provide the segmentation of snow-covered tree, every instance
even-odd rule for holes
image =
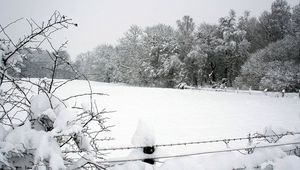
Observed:
[[[177,45],[175,37],[175,33],[172,27],[161,24],[155,26],[146,28],[145,30],[145,34],[143,38],[144,46],[146,51],[143,60],[144,61],[142,65],[144,69],[142,73],[143,75],[145,84],[152,85],[162,86],[166,86],[165,83],[169,81],[165,79],[166,73],[171,73],[165,69],[173,67],[169,67],[169,62],[172,62],[169,57],[176,55]]]
[[[96,47],[93,52],[94,58],[95,60],[92,65],[93,72],[92,73],[93,80],[96,80],[104,82],[109,82],[107,83],[113,82],[117,82],[119,81],[119,77],[117,65],[117,56],[116,51],[114,47],[110,45],[103,45]]]
[[[164,75],[163,74],[164,80],[164,86],[167,87],[175,87],[178,83],[182,82],[184,75],[184,63],[181,62],[177,55],[173,55],[166,59],[166,60],[163,65]]]
[[[299,89],[300,88],[300,84],[299,80],[300,76],[300,63],[296,63],[293,61],[287,61],[283,62],[277,61],[273,61],[275,62],[269,62],[267,66],[265,75],[264,76],[260,81],[260,88],[263,89],[267,89],[265,88],[272,89],[278,91],[284,90],[289,91],[295,91],[295,89]]]
[[[292,30],[294,34],[298,34],[299,37],[300,31],[300,3],[293,8],[292,17],[291,16],[292,20]]]
[[[272,4],[271,8],[271,12],[266,12],[266,11],[262,14],[260,18],[260,22],[262,23],[265,30],[268,35],[270,42],[274,42],[283,38],[290,33],[291,23],[291,16],[290,7],[287,2],[286,0],[275,0]]]
[[[121,75],[119,67],[119,60],[116,48],[110,45],[101,45],[96,47],[93,51],[86,52],[81,54],[76,58],[75,65],[82,73],[86,74],[89,79],[99,81],[111,83],[109,82],[118,82],[122,80]]]
[[[232,9],[229,13],[229,16],[220,18],[219,22],[220,22],[219,28],[220,32],[222,35],[219,41],[220,41],[220,45],[216,46],[216,51],[220,53],[219,54],[224,56],[224,61],[225,67],[224,72],[225,78],[229,79],[228,80],[229,86],[231,86],[233,81],[237,75],[239,75],[240,68],[243,63],[247,58],[249,53],[248,52],[249,47],[250,45],[246,38],[246,31],[239,28],[237,23],[236,20],[236,15],[235,13]]]
[[[223,70],[223,60],[221,56],[215,51],[215,48],[220,45],[220,36],[217,25],[213,25],[207,24],[204,23],[199,26],[196,34],[197,34],[196,42],[195,47],[199,49],[207,55],[207,61],[205,65],[201,70],[205,71],[204,76],[206,84],[208,81],[211,85],[215,82],[216,82],[219,76],[222,78]]]
[[[142,42],[143,30],[139,27],[134,25],[129,28],[129,29],[120,40],[120,42],[116,47],[118,55],[119,60],[118,62],[118,66],[121,73],[122,80],[124,83],[135,84],[140,84],[141,75],[140,73],[142,69],[141,67],[143,60],[143,49]]]
[[[198,86],[199,83],[202,84],[204,75],[204,71],[203,69],[207,59],[207,54],[206,54],[200,49],[194,49],[196,50],[192,50],[185,58],[184,60],[185,68],[184,66],[185,70],[186,78],[188,83],[194,86]]]
[[[77,56],[75,61],[74,64],[74,65],[78,71],[79,70],[82,73],[88,77],[86,78],[92,79],[93,77],[93,67],[91,67],[95,61],[95,57],[92,52],[84,52],[86,53],[82,53]]]
[[[43,77],[51,78],[51,72],[49,72],[50,67],[48,66],[52,66],[54,61],[50,56],[49,58],[50,53],[49,53],[45,50],[40,49],[34,50],[26,49],[28,50],[22,50],[20,53],[26,56],[26,57],[23,62],[21,68],[20,77],[29,77],[29,76],[33,78],[45,78]],[[74,75],[65,62],[71,63],[70,55],[69,55],[67,51],[60,51],[58,55],[59,55],[63,58],[57,61],[58,63],[57,73],[55,74],[55,78],[62,78],[66,79],[68,78],[72,78]]]
[[[236,83],[241,86],[246,85],[251,86],[254,88],[259,89],[257,88],[263,89],[267,87],[274,90],[279,90],[283,88],[293,91],[299,88],[299,74],[298,70],[300,61],[299,41],[299,37],[293,36],[288,36],[281,40],[271,44],[265,48],[251,55],[247,61],[242,67],[241,75],[236,79]]]
[[[177,25],[176,36],[178,45],[179,57],[179,58],[182,62],[184,59],[192,49],[195,41],[194,30],[195,32],[195,24],[193,20],[190,16],[185,16],[181,19],[183,20],[177,20]]]
[[[246,38],[250,44],[249,51],[249,53],[253,53],[260,49],[264,48],[266,46],[270,43],[268,35],[265,31],[265,30],[262,23],[255,17],[251,17],[250,14],[250,12],[246,11],[245,11],[243,16],[240,17],[238,21],[238,27],[241,31],[242,30],[246,31]]]

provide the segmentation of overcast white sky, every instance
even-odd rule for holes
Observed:
[[[80,26],[70,28],[69,30],[61,32],[56,36],[54,41],[58,44],[66,40],[70,40],[67,49],[74,59],[79,53],[88,51],[103,43],[116,44],[126,30],[133,24],[144,27],[162,23],[174,26],[176,25],[176,20],[181,19],[184,15],[188,15],[192,17],[197,25],[203,22],[212,23],[217,23],[219,17],[227,16],[229,9],[234,9],[240,16],[246,10],[251,11],[251,16],[258,16],[263,10],[269,10],[273,0],[1,0],[0,11],[0,24],[5,25],[12,21],[21,17],[28,18],[32,18],[39,22],[47,20],[56,9],[63,14],[73,19]],[[9,34],[14,37],[18,37],[27,33],[28,29],[25,21],[22,21],[10,28]],[[300,1],[298,0],[287,0],[292,7]]]

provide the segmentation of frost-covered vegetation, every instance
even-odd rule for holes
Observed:
[[[191,86],[200,86],[208,85],[216,87],[225,82],[227,86],[233,86],[246,89],[263,89],[268,88],[269,90],[280,91],[283,89],[290,91],[296,91],[300,88],[299,81],[299,41],[299,32],[300,28],[299,19],[300,4],[291,8],[285,0],[277,0],[273,2],[270,11],[265,11],[258,17],[251,17],[250,13],[246,11],[243,16],[238,17],[234,11],[230,11],[228,16],[221,17],[218,24],[204,24],[196,25],[191,17],[185,16],[176,22],[178,27],[174,28],[168,25],[162,24],[141,28],[137,26],[133,26],[126,32],[117,45],[101,45],[91,51],[80,54],[77,58],[75,63],[80,70],[85,73],[93,80],[108,82],[121,82],[134,85],[168,87],[173,87],[178,84],[184,82]]]
[[[6,31],[21,19],[16,20],[4,26],[0,24],[0,169],[51,169],[55,170],[66,169],[163,169],[203,169],[207,170],[222,169],[299,170],[300,166],[299,93],[284,93],[300,91],[300,4],[291,8],[285,0],[276,0],[272,3],[271,10],[263,12],[259,18],[251,17],[249,11],[238,17],[232,9],[227,16],[220,18],[217,24],[201,24],[197,26],[191,17],[185,16],[176,22],[177,28],[162,24],[147,27],[131,26],[116,45],[100,45],[93,50],[79,55],[74,63],[65,48],[68,42],[58,45],[52,43],[53,33],[77,25],[69,18],[56,11],[46,22],[38,23],[32,19],[26,20],[30,29],[29,33],[15,42]],[[115,114],[109,116],[116,127],[112,133],[106,119],[106,108],[119,111]],[[176,87],[187,90],[131,87],[126,85],[165,87]],[[200,86],[225,89],[218,91],[192,90]],[[130,137],[134,131],[138,117],[144,117],[145,123],[140,121],[130,143]],[[112,95],[104,100],[98,96],[107,96],[102,90]],[[241,142],[243,135],[247,135],[246,142]],[[90,79],[107,83],[89,82]],[[234,92],[226,87],[236,87]],[[108,83],[126,83],[121,85]],[[113,151],[110,155],[104,151]],[[125,147],[112,148],[120,145]],[[111,142],[115,137],[117,142]]]
[[[277,91],[285,90],[290,91],[296,91],[300,89],[299,80],[299,56],[300,4],[292,7],[284,0],[275,0],[271,6],[271,10],[263,12],[259,17],[252,17],[247,10],[243,16],[238,16],[232,9],[227,16],[220,18],[218,24],[196,24],[190,16],[185,16],[176,22],[177,28],[164,24],[160,24],[144,28],[134,25],[129,28],[120,39],[117,45],[103,44],[90,51],[78,55],[73,64],[91,80],[106,82],[120,82],[140,86],[173,87],[181,83],[185,83],[191,86],[206,86],[215,87],[226,86],[247,89],[267,89]],[[51,76],[42,68],[51,62],[47,57],[47,51],[39,50],[39,52],[32,53],[24,63],[20,76],[47,77]],[[75,75],[66,67],[62,67],[54,77],[59,78],[69,78]],[[70,62],[70,56],[66,51],[62,51],[64,58]]]
[[[93,99],[93,95],[103,95],[105,94],[93,92],[90,87],[88,93],[73,94],[62,99],[55,92],[72,80],[59,81],[55,81],[54,78],[61,74],[61,70],[71,70],[74,79],[85,76],[76,71],[69,62],[63,50],[66,44],[66,42],[57,48],[51,43],[52,34],[61,29],[66,29],[70,26],[77,26],[72,20],[56,11],[47,21],[38,25],[33,19],[27,20],[31,29],[30,34],[25,36],[17,42],[14,42],[6,32],[10,26],[19,21],[19,19],[5,26],[1,27],[1,33],[4,34],[4,38],[0,40],[0,107],[0,169],[51,169],[55,170],[64,169],[74,169],[92,167],[102,168],[106,165],[98,165],[95,161],[103,159],[103,155],[98,149],[100,140],[109,140],[108,137],[101,138],[99,134],[109,131],[109,127],[105,125],[106,119],[103,115],[107,111],[103,110],[98,110],[96,103]],[[29,78],[20,78],[22,74],[22,69],[24,62],[30,54],[37,54],[42,43],[46,43],[52,48],[42,53],[46,56],[48,62],[43,69],[50,78],[37,79],[33,80]],[[67,101],[75,97],[89,95],[89,104],[77,105],[81,103],[70,106]],[[41,70],[32,68],[32,72],[38,72]],[[26,76],[34,76],[40,73],[32,74]],[[91,126],[97,129],[90,129]]]

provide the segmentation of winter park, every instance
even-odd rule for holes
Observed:
[[[93,0],[85,1],[73,0],[53,1],[37,0],[2,0],[0,9],[0,170],[65,170],[86,169],[119,170],[300,170],[300,0],[206,0],[126,0]]]

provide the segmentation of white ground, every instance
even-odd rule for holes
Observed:
[[[116,112],[106,115],[111,119],[107,122],[115,126],[109,136],[116,139],[107,143],[103,143],[103,148],[119,146],[132,146],[131,142],[132,136],[135,131],[139,119],[141,119],[149,125],[153,126],[156,138],[156,144],[174,143],[234,137],[245,137],[249,133],[262,132],[266,126],[271,126],[276,128],[281,127],[293,131],[300,130],[300,99],[297,94],[283,98],[263,95],[258,93],[250,95],[246,93],[232,93],[195,90],[186,90],[172,89],[132,87],[121,85],[92,82],[93,91],[109,94],[109,96],[100,96],[94,97],[100,108],[105,108],[108,110],[116,110]],[[163,155],[173,155],[179,153],[187,153],[220,149],[226,148],[225,143],[221,144],[165,148],[160,149],[159,153]],[[63,90],[58,92],[59,96],[67,96],[73,94],[88,92],[88,84],[83,81],[76,81],[64,86]],[[109,157],[123,157],[129,154],[130,151],[126,151],[118,152],[114,151]],[[246,146],[246,143],[230,143],[229,146]],[[87,97],[81,97],[80,101],[89,102]]]

